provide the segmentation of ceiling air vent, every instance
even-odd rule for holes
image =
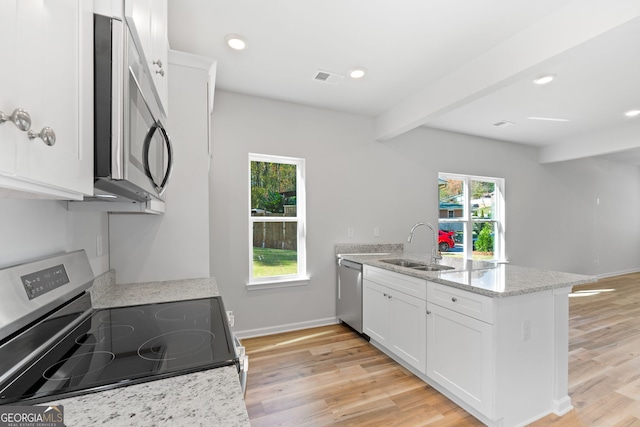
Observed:
[[[506,127],[514,125],[515,123],[503,120],[503,121],[498,122],[493,124],[493,126],[498,127]]]
[[[345,76],[339,74],[321,70],[318,70],[314,73],[313,80],[333,84],[339,84],[343,80]]]

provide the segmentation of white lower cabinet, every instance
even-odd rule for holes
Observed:
[[[390,325],[389,322],[389,302],[387,296],[388,288],[377,284],[364,278],[363,285],[363,332],[376,341],[384,346],[388,346]]]
[[[566,291],[561,295],[551,290],[507,297],[492,297],[394,272],[365,265],[363,287],[363,329],[373,343],[419,377],[489,426],[501,427],[526,425],[552,412],[561,415],[571,409],[566,387],[560,380],[567,377],[566,366],[561,362],[566,358],[568,330],[564,322],[558,324],[558,314],[567,311]]]
[[[426,374],[477,410],[485,414],[490,414],[493,408],[494,372],[493,325],[484,322],[446,308],[427,302],[427,367]]]
[[[365,271],[365,278],[363,282],[363,331],[372,339],[389,350],[404,361],[422,373],[426,373],[426,301],[399,291],[391,286],[386,286],[368,279]]]

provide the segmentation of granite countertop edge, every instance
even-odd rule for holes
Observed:
[[[342,254],[342,258],[348,260],[402,274],[491,297],[501,298],[576,286],[577,285],[596,282],[597,277],[525,267],[495,262],[468,260],[444,256],[442,260],[438,260],[438,264],[453,267],[453,270],[435,271],[422,271],[383,262],[381,260],[392,258],[427,263],[431,255],[399,252],[380,254],[372,253]],[[493,290],[471,284],[466,284],[451,280],[447,280],[447,275],[454,273],[489,270],[503,267],[510,277],[504,290],[498,291]]]

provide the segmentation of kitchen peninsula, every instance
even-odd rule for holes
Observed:
[[[487,425],[492,426],[523,426],[552,413],[563,415],[572,409],[568,388],[568,297],[572,286],[597,281],[594,277],[481,261],[473,261],[450,257],[439,260],[433,272],[423,269],[429,265],[428,256],[396,252],[381,254],[365,254],[373,250],[361,249],[354,255],[343,255],[349,251],[335,249],[343,258],[363,264],[363,329],[374,345]]]

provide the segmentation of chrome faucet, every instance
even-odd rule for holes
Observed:
[[[438,248],[438,239],[436,231],[434,227],[430,223],[418,222],[411,228],[410,233],[407,239],[407,242],[410,243],[412,242],[413,234],[415,229],[420,226],[426,226],[432,231],[433,235],[432,258],[431,263],[434,264],[438,262],[436,261],[443,258],[439,253]]]

